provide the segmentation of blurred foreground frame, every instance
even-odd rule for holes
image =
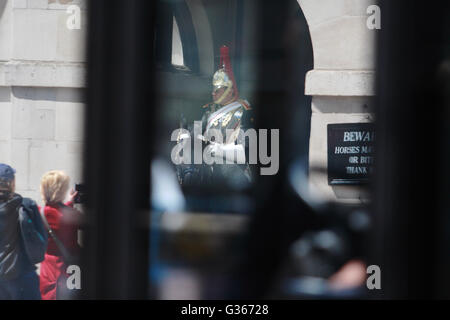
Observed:
[[[380,266],[382,271],[382,290],[376,294],[378,298],[387,299],[450,298],[450,285],[448,271],[450,267],[449,171],[448,167],[450,150],[449,141],[449,69],[442,70],[443,63],[450,58],[449,2],[439,1],[427,5],[419,1],[401,1],[381,0],[382,24],[378,45],[378,99],[376,116],[377,132],[377,172],[375,176],[374,205],[374,224],[371,253],[374,258],[371,262]],[[433,150],[436,154],[431,154],[425,150]]]
[[[438,81],[439,69],[445,57],[445,45],[449,32],[448,24],[449,3],[427,6],[418,1],[393,0],[381,0],[382,24],[378,48],[378,107],[376,113],[378,136],[378,163],[374,186],[373,211],[375,223],[373,231],[371,257],[368,263],[380,265],[382,272],[382,298],[449,298],[449,232],[450,222],[448,217],[449,171],[449,148],[445,149],[449,142],[448,122],[448,74]],[[150,164],[154,147],[153,140],[157,110],[154,86],[153,52],[154,39],[155,1],[135,0],[91,0],[89,4],[88,79],[86,121],[85,178],[89,196],[87,204],[87,230],[82,270],[83,299],[148,299]],[[247,282],[246,294],[254,298],[257,291],[267,291],[267,283],[260,282],[273,277],[280,252],[273,236],[283,234],[282,222],[289,224],[278,201],[270,191],[283,185],[282,167],[278,176],[264,178],[259,185],[259,207],[267,208],[255,215],[250,235],[255,259],[245,262],[250,270],[254,265],[260,272]],[[259,92],[255,105],[262,101],[284,104],[287,93],[280,89],[274,93]],[[264,110],[259,116],[259,127],[264,128],[270,117],[282,127],[285,114]],[[282,12],[287,1],[262,1],[259,10],[267,13],[274,4]],[[417,150],[440,150],[438,162],[430,165],[429,154]],[[274,240],[270,245],[270,256],[260,245],[267,238]],[[268,78],[260,77],[260,88],[268,87]],[[276,209],[279,216],[269,214]],[[264,230],[271,230],[270,236]]]
[[[88,194],[85,248],[83,252],[82,279],[83,299],[147,299],[148,283],[147,279],[148,269],[149,239],[148,234],[151,148],[151,135],[156,107],[152,89],[154,86],[152,64],[155,9],[155,1],[131,0],[115,0],[109,1],[95,0],[89,2],[88,63],[86,125],[86,142],[84,171]]]
[[[158,108],[155,86],[154,51],[155,1],[122,0],[106,1],[89,1],[88,80],[86,123],[85,177],[87,186],[87,230],[82,270],[83,299],[142,299],[149,298],[149,231],[150,162],[154,153],[155,144],[151,137],[156,137]],[[289,65],[282,41],[278,34],[285,31],[283,19],[296,2],[292,1],[263,1],[258,8],[258,25],[261,29],[258,41],[261,52],[257,59],[259,74],[256,104],[275,105],[284,112],[274,112],[273,108],[257,109],[259,120],[256,127],[267,128],[274,125],[281,129],[289,116],[284,103],[300,94],[301,104],[310,105],[310,98],[304,96],[304,75],[312,66],[311,41],[308,35],[305,39],[305,69],[300,77],[291,74],[285,78]],[[246,246],[252,254],[242,262],[247,266],[256,266],[259,271],[252,280],[241,283],[239,297],[264,297],[280,261],[279,253],[287,244],[278,238],[287,231],[282,228],[293,224],[286,216],[273,215],[274,210],[284,210],[278,206],[279,200],[273,193],[283,182],[287,170],[282,169],[278,176],[265,177],[252,196],[259,202],[258,208],[266,208],[255,215],[249,242]],[[309,138],[309,119],[302,129]],[[277,79],[288,79],[280,82],[273,89],[273,76]],[[308,148],[306,143],[302,148],[296,148],[295,152],[307,152]],[[266,242],[267,236],[266,232],[275,237],[273,242]],[[287,159],[287,148],[282,148],[282,158]],[[309,108],[304,108],[307,118],[311,118]],[[262,249],[267,255],[264,259],[258,254]],[[267,201],[257,200],[268,194]],[[290,79],[292,87],[285,85]],[[257,252],[253,252],[254,246],[258,247]],[[270,69],[271,77],[266,76]],[[295,90],[292,82],[298,86]],[[267,23],[270,16],[272,23]]]

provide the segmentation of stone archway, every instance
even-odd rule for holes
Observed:
[[[191,14],[197,41],[198,51],[199,66],[199,70],[200,74],[207,75],[213,74],[214,70],[214,52],[212,34],[211,27],[206,13],[201,0],[187,0],[186,3],[188,7]]]
[[[327,168],[327,125],[331,123],[349,123],[370,122],[373,118],[371,112],[373,103],[375,76],[375,41],[376,31],[368,29],[366,23],[368,17],[366,9],[377,1],[371,0],[297,0],[305,15],[311,35],[314,59],[314,69],[308,72],[305,79],[305,94],[312,96],[311,107],[312,111],[309,160],[311,166]],[[310,184],[316,188],[329,199],[350,202],[357,202],[366,197],[359,188],[342,186],[329,186],[326,175],[310,171]]]

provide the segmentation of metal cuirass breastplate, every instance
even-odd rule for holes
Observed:
[[[242,117],[243,116],[244,108],[240,102],[233,102],[221,108],[215,112],[209,115],[205,132],[207,136],[213,132],[210,130],[217,130],[221,133],[223,140],[222,140],[224,144],[229,144],[235,142],[238,136]]]

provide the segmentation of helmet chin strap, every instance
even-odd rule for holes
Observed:
[[[219,98],[220,99],[215,100],[214,102],[217,104],[221,104],[225,99],[228,95],[232,89],[232,86],[228,87],[227,88],[224,92]]]

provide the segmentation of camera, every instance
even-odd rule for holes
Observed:
[[[75,190],[77,193],[76,197],[74,199],[74,203],[79,204],[85,203],[86,201],[86,189],[84,184],[75,184]]]

